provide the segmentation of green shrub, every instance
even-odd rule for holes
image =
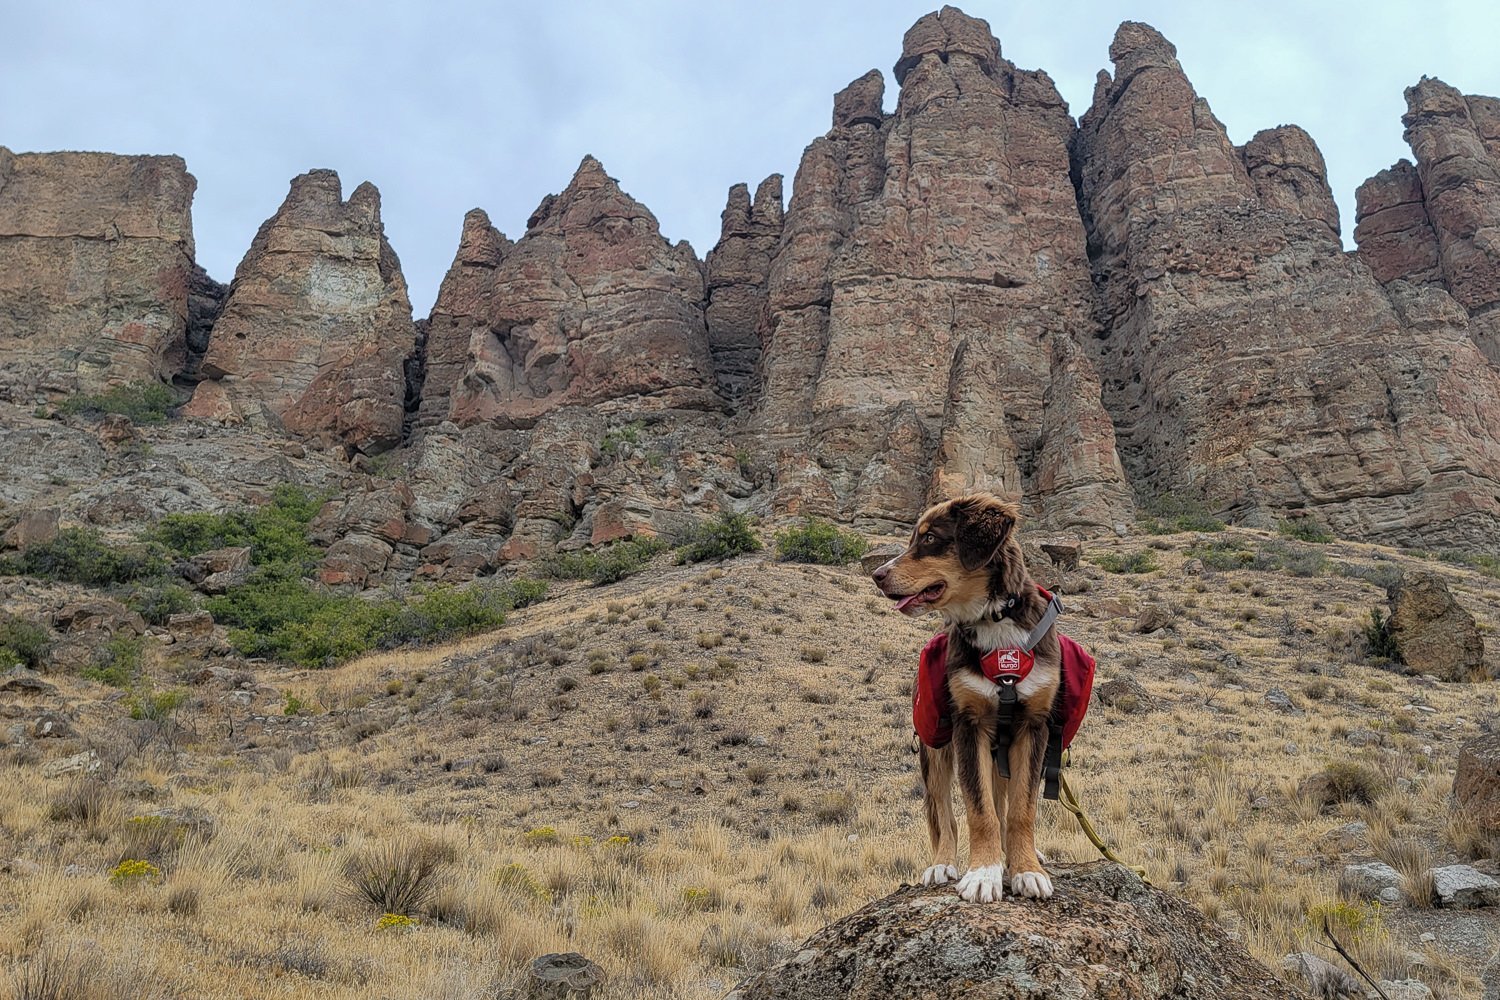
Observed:
[[[640,443],[643,424],[637,420],[619,427],[612,428],[606,432],[600,446],[600,454],[608,458],[615,458],[621,456]]]
[[[497,628],[504,624],[507,613],[516,607],[534,603],[545,593],[545,582],[525,580],[510,584],[477,584],[464,588],[436,588],[426,592],[418,601],[405,604],[393,615],[380,639],[380,645],[385,646],[440,642]]]
[[[120,636],[113,639],[98,651],[92,664],[82,670],[82,675],[87,679],[122,689],[131,687],[140,675],[144,649],[144,640],[139,637],[128,637]]]
[[[40,669],[44,666],[51,647],[50,633],[45,627],[21,617],[0,613],[0,672],[19,665],[34,669]]]
[[[166,562],[153,546],[117,546],[107,542],[93,529],[65,528],[50,542],[31,546],[23,552],[0,561],[0,574],[26,575],[98,587],[134,581],[161,575],[166,570]]]
[[[157,579],[135,587],[126,601],[127,605],[141,615],[148,624],[159,626],[164,625],[171,616],[193,610],[196,605],[192,593],[181,585],[166,579]]]
[[[556,578],[587,579],[598,585],[616,582],[644,569],[652,558],[667,548],[666,543],[655,537],[619,542],[597,549],[559,554],[545,561],[541,568],[545,574]]]
[[[711,560],[720,561],[743,554],[760,550],[762,545],[746,515],[724,511],[713,518],[698,524],[677,551],[679,561],[685,563],[696,563]]]
[[[1312,790],[1320,799],[1323,805],[1330,806],[1343,802],[1358,802],[1371,805],[1385,790],[1386,782],[1380,773],[1367,765],[1351,760],[1337,760],[1327,763],[1312,785]]]
[[[186,703],[187,693],[181,689],[171,689],[159,692],[153,691],[148,686],[129,698],[126,703],[132,719],[156,722],[163,722],[173,717],[179,708]]]
[[[217,548],[250,545],[252,562],[256,565],[292,564],[304,567],[316,561],[320,551],[307,539],[307,527],[325,502],[325,497],[294,484],[281,484],[275,488],[271,501],[261,506],[218,513],[173,514],[164,517],[154,530],[151,537],[176,555],[187,557]]]
[[[121,414],[139,424],[151,424],[164,422],[176,404],[175,397],[167,387],[159,383],[148,382],[116,386],[98,394],[74,396],[60,404],[59,413],[95,417],[107,414]]]
[[[783,561],[832,565],[842,565],[859,559],[869,547],[867,541],[857,532],[843,530],[829,521],[808,517],[801,526],[790,528],[776,536],[779,558]]]
[[[1205,567],[1217,570],[1231,570],[1247,568],[1255,558],[1255,553],[1233,538],[1203,542],[1192,546],[1185,551],[1185,557],[1198,559]]]
[[[1395,663],[1400,663],[1402,659],[1394,640],[1389,631],[1387,621],[1378,608],[1370,608],[1370,622],[1364,628],[1364,634],[1368,655],[1373,658],[1386,660]]]
[[[1250,563],[1250,568],[1262,571],[1282,571],[1297,577],[1310,577],[1324,575],[1330,566],[1327,557],[1320,551],[1271,539],[1259,545]]]
[[[1147,534],[1164,534],[1182,531],[1217,532],[1225,529],[1225,523],[1211,513],[1200,501],[1176,497],[1170,494],[1164,494],[1144,505],[1149,516],[1141,519],[1140,527]]]
[[[1466,566],[1488,576],[1500,578],[1500,556],[1484,553],[1473,553],[1454,550],[1445,550],[1437,553],[1437,558],[1446,563]]]
[[[1151,572],[1158,568],[1153,552],[1147,548],[1126,554],[1118,553],[1108,553],[1098,556],[1094,561],[1102,568],[1111,573],[1124,574],[1141,574]]]
[[[1293,520],[1281,520],[1277,526],[1278,532],[1281,536],[1298,541],[1317,544],[1325,544],[1333,541],[1335,537],[1312,518],[1300,518]]]

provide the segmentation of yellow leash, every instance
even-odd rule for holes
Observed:
[[[1132,871],[1147,885],[1151,884],[1143,867],[1129,865],[1116,855],[1097,832],[1085,814],[1064,774],[1060,771],[1058,776],[1060,792],[1058,800],[1077,820],[1082,831],[1103,857]]]

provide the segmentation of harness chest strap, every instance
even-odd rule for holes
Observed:
[[[1034,649],[1056,623],[1063,610],[1062,602],[1054,595],[1049,595],[1050,599],[1043,617],[1027,636],[1021,647],[1008,647],[991,651],[981,656],[981,666],[985,676],[999,685],[999,699],[996,731],[992,745],[992,753],[999,773],[1008,779],[1010,775],[1008,755],[1017,721],[1018,696],[1015,686],[1029,674],[1035,663]],[[1059,798],[1059,779],[1061,774],[1063,729],[1055,714],[1047,720],[1049,733],[1043,768],[1044,797],[1050,799]]]

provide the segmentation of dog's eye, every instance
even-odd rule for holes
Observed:
[[[935,544],[937,540],[935,534],[929,531],[923,535],[923,542],[927,544]]]

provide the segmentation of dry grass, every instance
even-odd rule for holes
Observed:
[[[325,673],[261,668],[255,705],[245,707],[205,690],[177,747],[131,744],[99,690],[58,680],[81,703],[84,738],[0,756],[0,859],[17,858],[0,877],[0,948],[15,997],[48,997],[46,983],[84,975],[93,984],[66,997],[483,997],[516,985],[524,963],[541,951],[581,950],[611,972],[603,1000],[715,998],[744,972],[778,958],[810,931],[911,879],[927,859],[909,740],[910,677],[916,650],[935,624],[892,615],[851,571],[781,565],[753,557],[709,573],[673,568],[605,588],[559,587],[550,600],[517,613],[504,631],[446,647],[374,656]],[[1065,627],[1099,654],[1102,680],[1128,671],[1149,693],[1150,712],[1095,706],[1074,749],[1071,777],[1097,827],[1123,854],[1224,922],[1269,965],[1310,942],[1325,915],[1371,970],[1392,978],[1414,973],[1450,999],[1474,990],[1473,967],[1373,911],[1339,901],[1336,877],[1346,861],[1380,855],[1406,875],[1409,898],[1421,899],[1423,866],[1488,848],[1448,807],[1454,749],[1496,705],[1489,687],[1426,686],[1365,663],[1357,631],[1380,589],[1356,575],[1303,578],[1252,569],[1182,574],[1184,537],[1161,536],[1155,574],[1090,573]],[[1039,846],[1053,860],[1090,860],[1095,852],[1066,814],[1049,803],[1041,812]],[[41,778],[39,763],[83,749],[87,740],[113,767],[108,783]],[[201,810],[212,818],[212,836],[189,831],[152,840],[159,828],[129,821],[150,809]],[[1445,565],[1461,599],[1495,629],[1495,581]],[[1170,647],[1130,629],[1146,596],[1180,609]],[[109,868],[133,850],[154,856],[163,877],[134,887],[110,885]],[[1333,562],[1376,566],[1378,549],[1339,543],[1323,547]],[[278,719],[287,689],[310,695],[320,713]],[[1278,713],[1262,700],[1268,686],[1290,691],[1305,713]],[[349,891],[359,874],[403,873],[376,893]],[[1369,825],[1368,844],[1341,844],[1337,832],[1356,819]],[[410,913],[414,929],[376,929],[385,911]],[[1354,745],[1354,729],[1379,732],[1380,745]],[[1139,547],[1129,541],[1099,543],[1098,552]]]

